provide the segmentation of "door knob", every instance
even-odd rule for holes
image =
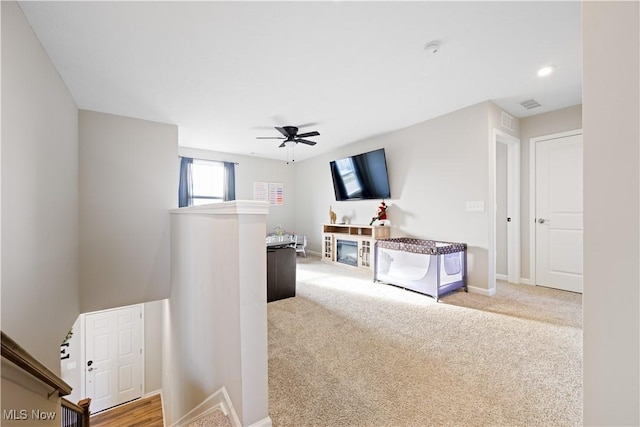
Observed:
[[[90,372],[94,370],[97,370],[97,368],[90,367],[88,370]]]
[[[549,221],[542,218],[539,218],[538,221],[539,224],[544,224],[545,222],[549,222]]]

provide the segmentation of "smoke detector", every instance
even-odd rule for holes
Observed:
[[[440,44],[439,41],[433,41],[426,44],[424,49],[428,56],[434,55],[438,52],[440,48]]]

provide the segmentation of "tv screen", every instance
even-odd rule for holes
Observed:
[[[384,148],[377,150],[332,161],[330,163],[336,201],[374,199],[386,199],[390,198],[390,193]]]

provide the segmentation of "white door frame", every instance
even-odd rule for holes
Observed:
[[[537,286],[536,275],[536,189],[536,144],[539,142],[563,138],[576,135],[583,135],[583,129],[575,129],[575,130],[545,135],[537,137],[531,138],[529,144],[530,151],[529,162],[530,175],[529,198],[529,218],[530,222],[529,229],[529,246],[530,260],[529,264],[530,276],[530,281],[531,285]]]
[[[508,204],[507,211],[511,221],[507,229],[508,251],[508,270],[507,274],[509,282],[520,283],[521,262],[520,233],[520,139],[493,127],[491,133],[489,147],[489,201],[488,205],[489,229],[489,274],[488,281],[489,295],[495,294],[496,269],[496,215],[497,211],[496,204],[496,167],[496,147],[499,142],[507,145]]]
[[[145,386],[145,360],[146,356],[145,341],[145,325],[144,321],[145,317],[144,304],[133,304],[128,306],[118,307],[80,314],[80,350],[81,354],[80,359],[80,382],[81,398],[87,398],[86,381],[86,359],[85,355],[86,345],[86,333],[85,320],[87,315],[103,313],[106,312],[130,307],[139,306],[142,314],[141,323],[141,331],[142,335],[141,344],[143,358],[141,367],[142,395],[144,397],[146,393]]]

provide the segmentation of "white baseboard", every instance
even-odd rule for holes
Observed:
[[[506,275],[500,274],[496,274],[496,280],[507,281],[508,281],[508,276]]]
[[[230,420],[234,427],[242,427],[239,419],[228,394],[224,386],[222,387],[185,415],[171,426],[176,427],[186,425],[206,416],[215,411],[218,410],[222,411]],[[269,418],[269,427],[271,421]]]
[[[487,296],[491,296],[495,295],[496,291],[496,289],[488,289],[480,288],[472,286],[468,286],[468,292],[470,293],[482,295]]]
[[[160,389],[158,389],[147,393],[142,397],[145,398],[151,397],[155,395],[162,395],[162,390]]]
[[[251,427],[272,427],[272,421],[270,417],[267,417],[251,425]]]
[[[531,285],[532,285],[531,281],[529,280],[531,279],[523,278],[521,276],[520,280],[520,284]]]

